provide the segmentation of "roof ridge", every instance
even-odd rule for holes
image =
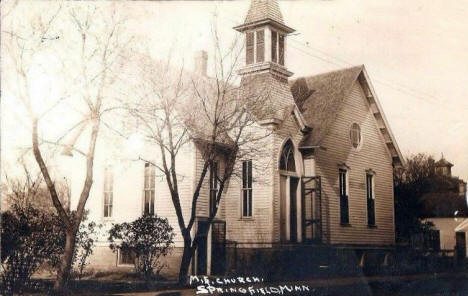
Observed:
[[[360,64],[360,65],[351,66],[334,70],[328,71],[306,76],[302,76],[295,79],[313,77],[324,75],[328,75],[333,74],[344,71],[347,71],[353,69],[358,69],[358,68],[362,69],[364,68],[364,64]]]

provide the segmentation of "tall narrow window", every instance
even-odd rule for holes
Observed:
[[[278,34],[276,31],[272,31],[271,34],[272,34],[271,39],[271,53],[272,61],[276,63],[277,61],[277,44]]]
[[[148,215],[154,215],[154,211],[155,189],[155,166],[147,162],[145,163],[144,174],[144,205],[143,214]]]
[[[285,60],[284,47],[285,36],[281,34],[279,34],[279,45],[278,43],[279,51],[279,63],[280,65],[284,65]]]
[[[265,53],[264,30],[258,30],[260,31],[256,31],[256,62],[262,62],[264,61]]]
[[[367,201],[367,213],[368,225],[375,225],[375,206],[374,185],[374,177],[372,174],[368,173],[366,175]]]
[[[217,205],[218,182],[218,166],[216,162],[213,162],[210,169],[210,190],[209,213],[211,217],[215,212]]]
[[[347,178],[347,171],[340,168],[339,173],[339,181],[340,203],[340,222],[343,224],[349,224],[349,210],[348,199]]]
[[[107,166],[104,170],[104,206],[103,217],[108,218],[112,217],[113,199],[113,175],[112,168]]]
[[[252,215],[252,160],[247,160],[242,162],[242,216],[247,217],[251,217]]]
[[[254,61],[254,32],[248,32],[246,35],[246,64],[252,64]]]

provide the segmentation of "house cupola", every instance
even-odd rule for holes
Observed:
[[[277,0],[251,0],[251,4],[249,10],[245,19],[244,24],[234,27],[235,30],[245,34],[245,43],[246,55],[245,66],[238,71],[240,75],[269,72],[286,79],[294,74],[286,69],[286,38],[288,34],[294,32],[295,30],[285,25]]]
[[[447,161],[442,154],[441,158],[439,161],[435,162],[435,170],[438,175],[441,175],[450,177],[451,175],[451,168],[453,165],[453,164]]]

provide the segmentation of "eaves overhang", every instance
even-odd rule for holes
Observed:
[[[296,31],[294,29],[290,27],[280,23],[270,18],[267,18],[262,20],[243,24],[235,27],[233,27],[233,29],[240,32],[244,32],[248,30],[253,29],[260,26],[269,25],[283,32],[288,34]]]

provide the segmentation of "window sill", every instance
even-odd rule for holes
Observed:
[[[255,219],[252,217],[242,217],[237,220],[239,221],[252,221]]]
[[[373,228],[371,229],[376,228],[377,228],[377,225],[373,224],[368,224],[368,226],[367,224],[368,228]]]
[[[343,227],[350,227],[353,226],[349,223],[341,223],[339,224]]]
[[[114,222],[114,218],[112,217],[103,217],[102,220],[104,222]]]
[[[127,268],[131,268],[129,267],[134,268],[135,266],[135,264],[122,264],[118,263],[117,266],[118,267]]]

